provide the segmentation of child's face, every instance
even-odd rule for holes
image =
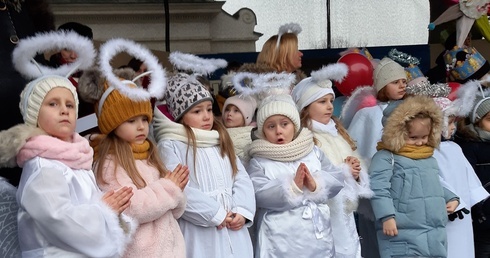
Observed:
[[[67,63],[71,63],[75,62],[78,57],[77,53],[75,51],[68,49],[65,48],[60,51],[62,57]]]
[[[478,127],[479,127],[484,130],[490,132],[490,112],[488,112],[478,123]]]
[[[76,105],[73,94],[68,89],[61,87],[55,87],[49,91],[42,102],[38,117],[38,126],[51,136],[58,138],[64,141],[70,141],[76,127]]]
[[[294,124],[288,117],[281,115],[274,115],[266,119],[263,126],[263,132],[265,136],[267,141],[277,144],[285,144],[290,143],[293,139],[295,133],[295,129]]]
[[[456,129],[456,117],[452,116],[448,118],[448,130],[447,135],[444,136],[445,139],[450,139],[451,137],[454,133]]]
[[[117,136],[128,143],[141,144],[147,139],[149,131],[149,119],[145,116],[141,115],[129,119],[117,127],[114,132]]]
[[[182,119],[182,123],[187,125],[193,128],[205,130],[211,130],[213,126],[214,121],[214,117],[212,111],[212,101],[204,101],[193,107],[186,113],[184,115]]]
[[[428,142],[429,137],[431,129],[431,123],[430,125],[431,120],[428,118],[415,118],[409,122],[408,125],[408,134],[405,140],[407,145],[414,145],[419,146],[426,145]]]
[[[405,92],[407,84],[406,79],[401,79],[394,81],[387,84],[386,89],[386,96],[391,100],[398,100],[403,98],[406,92]]]
[[[231,104],[227,105],[225,109],[222,117],[225,127],[229,128],[240,127],[245,126],[245,120],[242,114],[238,108],[234,105]]]
[[[332,94],[327,94],[313,102],[307,107],[307,111],[309,115],[309,118],[323,124],[327,124],[330,122],[332,114],[333,114],[333,104],[334,98]]]

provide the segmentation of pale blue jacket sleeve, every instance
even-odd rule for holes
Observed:
[[[392,197],[390,191],[391,187],[391,179],[393,175],[393,160],[390,152],[384,150],[376,153],[372,160],[371,165],[369,169],[371,188],[375,195],[371,198],[371,202],[374,213],[376,220],[382,220],[386,218],[395,216],[395,210]]]

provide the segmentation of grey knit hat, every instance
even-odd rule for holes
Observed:
[[[490,97],[484,97],[486,98],[478,97],[477,97],[475,101],[475,105],[470,117],[472,123],[476,123],[477,122],[481,119],[489,112],[490,112]]]
[[[52,88],[60,87],[68,89],[73,95],[75,102],[75,114],[78,118],[78,105],[79,103],[77,94],[76,89],[68,79],[64,77],[56,75],[50,75],[48,76],[44,76],[30,82],[27,85],[21,93],[19,107],[25,123],[33,127],[37,127],[39,111],[44,99],[49,92]]]
[[[208,101],[214,102],[211,93],[198,81],[194,75],[189,75],[185,73],[177,73],[168,80],[167,86],[167,90],[165,94],[164,98],[167,104],[168,109],[172,115],[175,121],[179,121],[186,112],[196,105],[204,101],[210,100]]]
[[[389,58],[385,57],[379,63],[373,73],[374,85],[377,93],[389,83],[396,80],[403,79],[407,79],[406,73],[404,69],[401,65]]]
[[[270,117],[276,115],[282,115],[287,117],[293,122],[295,129],[295,133],[299,133],[301,124],[300,120],[300,116],[295,103],[290,95],[282,94],[277,95],[273,95],[266,98],[262,101],[258,109],[257,114],[257,127],[256,136],[260,138],[265,138],[263,132],[263,126],[265,121]]]

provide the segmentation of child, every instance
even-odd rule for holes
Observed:
[[[227,130],[233,142],[236,155],[243,161],[246,160],[244,150],[252,141],[251,134],[252,129],[255,128],[255,124],[252,120],[254,116],[257,105],[255,99],[251,96],[243,96],[239,95],[230,97],[224,102],[222,115],[223,123]]]
[[[490,157],[487,152],[490,148],[490,97],[490,93],[487,89],[476,97],[471,111],[469,115],[470,124],[463,127],[458,132],[456,140],[481,182],[488,191],[490,183]],[[472,213],[473,217],[473,229],[475,249],[475,257],[488,257],[490,248],[490,227],[488,221],[490,213],[484,213],[479,205],[473,205]],[[487,201],[483,203],[483,209],[490,210],[490,203]],[[469,82],[473,84],[478,82]]]
[[[383,126],[381,122],[383,115],[383,111],[386,107],[388,102],[403,99],[405,95],[405,91],[407,80],[404,68],[396,62],[385,56],[379,63],[373,73],[374,81],[374,88],[375,91],[374,96],[371,90],[360,102],[356,93],[362,93],[363,89],[357,89],[347,101],[342,111],[342,121],[347,128],[349,133],[356,142],[359,153],[363,159],[369,161],[376,152],[376,144],[381,138]],[[356,110],[353,106],[358,104],[361,103],[361,110]],[[348,113],[354,113],[353,117]],[[364,108],[362,104],[368,105]]]
[[[25,142],[17,141],[18,144],[24,144],[17,155],[17,163],[23,170],[17,196],[19,206],[18,219],[20,245],[23,257],[114,257],[121,256],[136,226],[128,217],[120,215],[130,204],[130,199],[133,194],[131,188],[124,187],[116,191],[110,191],[102,195],[96,185],[94,176],[91,170],[93,152],[86,139],[75,133],[75,127],[78,108],[78,101],[76,89],[67,78],[56,75],[44,75],[28,84],[21,94],[20,108],[25,123],[32,127],[38,127],[44,131],[45,135],[35,136]],[[14,62],[21,73],[31,78],[37,76],[32,72],[39,68],[40,73],[54,71],[27,61],[33,57],[15,58],[28,53],[35,54],[46,49],[60,48],[86,44],[86,40],[80,37],[73,41],[66,41],[62,33],[50,33],[23,40],[14,51]],[[92,65],[90,55],[94,53],[93,46],[90,52],[78,52],[80,58],[74,63],[84,69]],[[53,72],[63,73],[63,69],[74,71],[74,66],[69,65]]]
[[[257,113],[257,127],[256,135],[259,139],[253,141],[249,150],[251,158],[248,169],[254,185],[258,209],[257,235],[255,257],[334,257],[335,253],[330,220],[330,211],[326,201],[339,193],[343,186],[344,172],[340,167],[333,166],[320,149],[315,146],[313,135],[307,128],[301,129],[299,115],[294,102],[289,95],[282,94],[269,96],[262,101]]]
[[[300,113],[301,125],[313,131],[315,137],[319,142],[320,148],[334,165],[339,165],[343,163],[354,163],[355,166],[346,177],[344,182],[345,186],[338,195],[329,200],[328,204],[331,212],[332,226],[335,247],[336,257],[361,257],[361,249],[353,212],[357,209],[358,197],[370,198],[373,194],[369,187],[369,178],[366,167],[360,163],[360,157],[357,153],[355,144],[337,118],[332,115],[334,111],[333,103],[335,96],[330,79],[340,80],[347,74],[348,68],[343,64],[333,64],[311,73],[311,77],[304,79],[293,88],[292,94]]]
[[[154,132],[160,154],[167,167],[173,169],[180,163],[189,167],[189,182],[184,191],[187,197],[187,206],[179,222],[185,240],[187,257],[221,257],[225,258],[236,257],[253,257],[251,240],[247,229],[252,223],[255,211],[255,201],[253,193],[253,186],[249,177],[243,166],[235,154],[232,142],[225,128],[219,121],[214,119],[212,112],[212,99],[210,93],[196,80],[194,76],[183,73],[178,73],[169,79],[165,98],[168,108],[176,122],[171,121],[157,110],[155,110]]]
[[[440,143],[442,113],[429,96],[414,96],[390,105],[385,110],[385,121],[382,139],[378,146],[379,151],[374,156],[369,169],[371,184],[374,195],[371,200],[376,222],[379,250],[381,257],[447,257],[447,251],[445,226],[447,221],[447,214],[453,212],[458,205],[458,197],[441,186],[438,174],[439,170],[436,160],[432,157],[434,150]]]
[[[134,193],[130,205],[125,213],[139,222],[139,226],[123,257],[185,257],[185,249],[183,236],[178,225],[177,220],[184,212],[186,201],[182,191],[188,180],[188,168],[179,164],[171,174],[167,171],[160,158],[155,144],[149,138],[149,124],[152,120],[153,114],[150,100],[139,94],[135,91],[127,95],[117,89],[125,86],[131,89],[136,89],[136,84],[127,81],[121,82],[118,87],[107,81],[101,85],[80,83],[79,87],[85,92],[98,93],[98,95],[84,95],[85,99],[99,99],[95,104],[101,134],[96,138],[97,142],[92,143],[96,151],[94,168],[98,186],[104,190],[118,189],[122,187],[131,187]],[[152,72],[151,83],[165,85],[164,71],[150,52],[143,48],[145,55],[144,61]],[[120,46],[126,46],[131,49],[136,43],[129,41],[120,41],[110,40],[100,47],[101,62],[109,62],[111,57],[106,50],[116,49]],[[79,82],[96,81],[100,78],[84,78]],[[113,71],[101,70],[105,77]],[[130,99],[138,96],[140,100]],[[84,77],[93,73],[84,73]]]

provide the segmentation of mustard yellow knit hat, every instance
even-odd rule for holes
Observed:
[[[114,130],[120,125],[131,118],[142,115],[147,117],[150,123],[151,122],[153,115],[151,104],[149,100],[134,101],[125,95],[121,94],[117,89],[108,86],[107,81],[104,86],[105,91],[100,101],[96,102],[96,107],[98,110],[97,114],[98,120],[98,126],[102,134],[108,134]],[[101,101],[103,105],[99,105]]]

